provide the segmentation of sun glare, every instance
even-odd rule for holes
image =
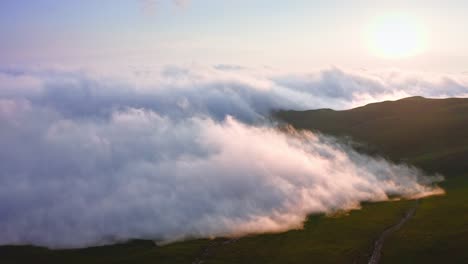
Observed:
[[[377,56],[390,59],[398,59],[417,55],[425,51],[425,38],[424,30],[421,24],[413,18],[399,14],[394,14],[381,17],[374,22],[370,29],[370,44],[372,52]]]

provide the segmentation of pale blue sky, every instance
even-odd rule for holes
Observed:
[[[0,5],[0,55],[5,63],[22,63],[71,62],[114,60],[121,61],[147,61],[161,63],[187,63],[194,62],[208,64],[222,63],[268,65],[287,67],[327,67],[331,65],[347,67],[404,67],[453,71],[464,71],[468,62],[468,36],[464,25],[468,25],[468,1],[410,1],[382,1],[360,0],[356,1],[270,0],[238,0],[234,1],[212,0],[193,0],[183,7],[178,6],[169,0],[156,0],[156,9],[146,10],[148,0],[1,0]],[[376,57],[369,52],[367,30],[376,18],[392,12],[404,13],[421,23],[427,31],[426,51],[418,56],[399,60],[389,60]]]

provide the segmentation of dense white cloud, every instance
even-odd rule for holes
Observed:
[[[441,178],[425,176],[416,169],[361,155],[327,137],[301,132],[278,130],[268,122],[268,113],[275,108],[302,109],[324,106],[343,107],[374,100],[415,94],[436,96],[467,95],[467,90],[462,81],[453,79],[429,80],[424,81],[398,75],[386,76],[350,74],[336,69],[308,75],[288,75],[266,70],[256,71],[240,67],[181,68],[172,66],[161,69],[138,69],[116,77],[106,74],[42,70],[4,71],[0,74],[0,177],[0,244],[33,244],[54,247],[79,247],[137,238],[171,241],[192,237],[224,236],[277,231],[300,227],[307,214],[359,207],[359,202],[387,200],[389,194],[409,197],[433,194],[442,190],[424,185]]]

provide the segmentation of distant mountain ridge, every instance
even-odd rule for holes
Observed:
[[[451,174],[468,171],[468,98],[429,99],[417,96],[394,101],[389,101],[374,103],[348,110],[340,111],[325,109],[302,111],[278,111],[275,116],[298,129],[308,129],[340,137],[348,136],[357,141],[369,144],[370,148],[374,148],[378,153],[396,161],[404,160],[428,170]]]

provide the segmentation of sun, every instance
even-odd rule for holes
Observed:
[[[378,57],[393,59],[399,59],[417,55],[423,53],[426,47],[425,35],[425,31],[421,23],[409,16],[400,14],[393,14],[380,17],[373,22],[369,31],[369,39],[371,52]]]

